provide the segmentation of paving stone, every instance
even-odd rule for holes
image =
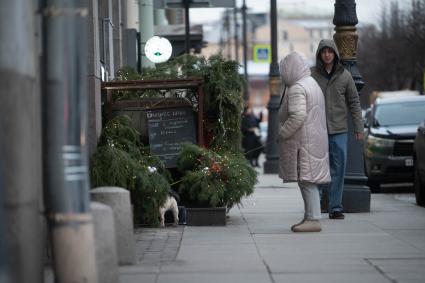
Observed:
[[[371,212],[346,214],[346,219],[342,221],[329,220],[326,214],[322,214],[322,232],[298,234],[290,231],[290,226],[303,218],[303,203],[300,192],[296,184],[282,184],[276,175],[268,176],[260,174],[260,182],[253,195],[243,200],[242,205],[233,207],[230,211],[226,227],[189,227],[184,226],[160,228],[139,228],[135,230],[136,248],[138,263],[133,269],[120,270],[125,277],[126,282],[184,283],[237,282],[276,283],[284,282],[341,283],[395,283],[425,283],[425,208],[418,207],[406,200],[411,199],[389,194],[372,195]]]

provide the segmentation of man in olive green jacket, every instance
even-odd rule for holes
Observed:
[[[338,50],[333,40],[321,40],[316,53],[316,65],[312,70],[312,75],[321,88],[325,97],[326,109],[326,116],[329,145],[329,153],[331,176],[331,182],[328,188],[329,203],[328,208],[330,219],[344,219],[342,200],[347,151],[348,113],[349,110],[353,119],[356,140],[363,140],[363,126],[359,96],[350,72],[341,65]]]

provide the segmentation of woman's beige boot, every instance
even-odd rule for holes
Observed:
[[[302,224],[303,222],[304,224],[305,219],[302,219],[300,222],[295,224],[291,226],[291,230],[294,231],[293,228],[294,230],[294,226],[295,227]]]
[[[317,220],[304,220],[302,223],[292,226],[291,229],[294,232],[320,232],[321,230],[321,226],[319,221]]]

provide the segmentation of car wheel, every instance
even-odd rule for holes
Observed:
[[[369,180],[368,185],[372,193],[379,193],[381,192],[380,183],[379,183],[375,181],[370,181]]]
[[[419,172],[419,167],[417,166],[415,166],[414,173],[414,187],[417,205],[421,206],[425,206],[425,183],[421,180]]]

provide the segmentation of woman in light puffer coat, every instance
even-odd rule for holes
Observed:
[[[305,210],[304,220],[290,228],[295,232],[317,232],[321,231],[319,219],[321,219],[320,198],[317,184],[329,183],[330,179],[328,151],[328,138],[327,134],[324,96],[318,84],[311,76],[310,69],[305,59],[298,53],[293,52],[280,61],[280,73],[286,90],[279,111],[279,147],[280,161],[279,176],[286,182],[298,182],[304,202]]]

